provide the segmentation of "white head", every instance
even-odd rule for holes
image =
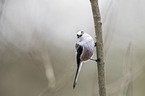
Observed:
[[[84,32],[83,31],[79,31],[77,34],[77,38],[79,38],[83,36]]]
[[[91,36],[83,31],[79,31],[77,34],[77,38],[80,39],[82,39],[82,37],[85,38],[91,37]]]

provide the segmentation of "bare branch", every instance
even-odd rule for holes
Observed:
[[[100,96],[106,96],[106,92],[105,77],[105,70],[104,66],[105,68],[104,63],[105,65],[104,59],[104,55],[103,44],[102,29],[102,25],[100,13],[98,4],[98,0],[93,0],[89,1],[91,2],[92,9],[94,21],[95,26],[96,40],[97,45],[96,48],[97,52],[96,50],[97,57],[101,59],[97,64],[98,64],[98,74],[99,88],[99,92]]]

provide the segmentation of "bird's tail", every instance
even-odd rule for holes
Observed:
[[[79,66],[78,65],[77,69],[74,81],[73,86],[73,88],[75,88],[79,74],[80,71],[82,66],[82,61]]]

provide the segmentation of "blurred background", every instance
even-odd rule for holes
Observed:
[[[0,0],[0,96],[98,96],[97,71],[97,67],[95,62],[90,61],[84,64],[80,73],[77,85],[75,89],[72,88],[73,81],[76,69],[75,52],[76,33],[80,30],[83,30],[88,33],[95,38],[94,26],[92,13],[91,6],[89,0]],[[145,31],[144,27],[145,23],[145,0],[99,0],[100,7],[103,25],[104,48],[104,52],[106,67],[106,80],[107,90],[108,96],[144,96],[145,92],[145,70]],[[95,53],[93,58],[97,58]]]

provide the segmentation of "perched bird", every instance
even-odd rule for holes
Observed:
[[[77,82],[78,76],[82,66],[83,62],[89,60],[94,60],[90,58],[94,55],[93,54],[95,49],[95,44],[93,39],[89,34],[82,32],[84,31],[79,31],[77,34],[77,41],[75,46],[76,50],[76,56],[77,64],[77,68],[75,77],[73,85],[73,88],[75,88]],[[96,59],[95,61],[97,61]]]

